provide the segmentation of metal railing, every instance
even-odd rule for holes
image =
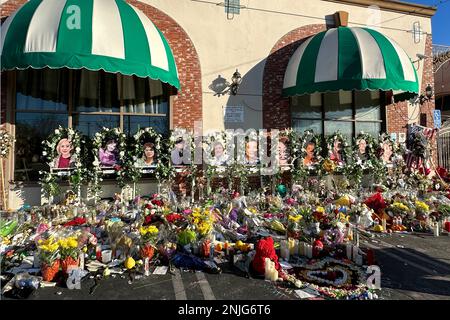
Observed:
[[[450,170],[450,123],[447,119],[443,124],[442,128],[438,131],[437,142],[438,158],[438,162],[439,166],[444,168],[448,170]]]
[[[446,45],[441,45],[433,44],[432,47],[432,52],[433,58],[439,56],[440,54],[444,54],[449,51],[450,51],[450,46]]]

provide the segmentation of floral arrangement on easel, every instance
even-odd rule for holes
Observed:
[[[303,135],[299,135],[297,138],[298,143],[300,146],[297,162],[295,176],[296,181],[302,180],[310,175],[321,175],[321,165],[323,161],[322,152],[322,136],[316,133],[312,130],[306,130]]]
[[[105,142],[111,141],[115,141],[118,152],[116,162],[112,167],[114,171],[120,188],[122,188],[126,185],[127,175],[125,167],[127,164],[125,156],[127,144],[126,143],[126,135],[118,128],[106,128],[104,127],[94,135],[93,143],[91,152],[94,159],[92,163],[93,167],[92,175],[90,176],[89,187],[91,190],[90,194],[94,193],[94,197],[98,198],[99,194],[98,193],[100,183],[103,179],[102,163],[99,157],[99,152],[104,146]]]
[[[127,165],[125,167],[127,171],[127,176],[134,184],[141,178],[142,174],[142,168],[137,165],[139,159],[143,157],[144,150],[143,149],[144,144],[150,142],[154,145],[156,162],[155,170],[159,172],[158,167],[163,166],[162,140],[162,136],[158,133],[151,127],[147,127],[139,130],[132,138],[130,151],[126,157],[126,161]]]
[[[323,166],[327,173],[345,173],[345,168],[351,154],[351,148],[347,140],[341,132],[337,131],[336,133],[327,137],[326,141],[328,153],[327,159],[324,161]],[[329,164],[330,161],[334,163],[334,166]],[[328,165],[328,169],[333,169],[331,170],[326,170]]]
[[[43,148],[42,156],[47,159],[47,163],[50,168],[50,171],[40,171],[42,189],[47,196],[52,197],[59,194],[60,190],[55,169],[67,169],[67,173],[69,177],[69,181],[73,191],[79,195],[81,186],[85,179],[85,173],[86,169],[82,162],[81,152],[85,142],[80,132],[71,128],[64,128],[60,126],[48,137],[48,139],[42,142]],[[63,155],[62,151],[63,147],[68,154],[69,154],[68,163],[62,166],[60,160]]]
[[[228,181],[228,185],[230,185],[231,174],[229,171],[229,166],[234,162],[233,155],[228,153],[234,153],[234,149],[228,151],[229,147],[234,147],[233,141],[234,135],[229,131],[224,131],[220,132],[214,132],[204,136],[203,145],[204,154],[207,160],[206,170],[204,172],[207,182],[207,193],[210,193],[212,178],[217,177],[221,178],[226,177]],[[218,151],[222,154],[217,155]]]

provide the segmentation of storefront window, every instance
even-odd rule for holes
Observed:
[[[79,130],[84,134],[91,137],[103,127],[115,128],[120,126],[126,134],[131,135],[141,128],[152,127],[161,134],[168,135],[169,131],[169,103],[167,86],[158,81],[149,79],[107,73],[102,71],[97,72],[85,70],[48,69],[16,71],[16,102],[15,113],[16,135],[15,181],[39,181],[38,171],[47,169],[42,154],[42,141],[46,139],[53,130],[60,126],[66,127],[71,126]],[[73,102],[69,105],[69,96]],[[69,90],[71,82],[73,90]]]
[[[160,81],[132,76],[124,76],[100,72],[95,72],[87,70],[77,70],[75,76],[73,126],[88,136],[92,136],[103,127],[119,127],[122,122],[122,130],[129,135],[136,133],[138,129],[150,126],[162,134],[169,134],[169,113],[167,88]]]
[[[31,113],[17,112],[16,115],[15,156],[15,181],[38,181],[39,177],[39,170],[47,169],[42,154],[42,141],[46,139],[51,132],[60,125],[67,126],[67,114],[47,113]]]
[[[338,91],[340,92],[318,93],[310,95],[297,96],[291,98],[292,123],[294,129],[302,132],[311,129],[318,133],[326,135],[330,135],[339,130],[341,133],[349,138],[356,136],[359,132],[363,131],[377,137],[382,129],[382,116],[380,104],[380,91]]]

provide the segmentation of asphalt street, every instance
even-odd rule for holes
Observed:
[[[201,272],[194,272],[175,269],[173,274],[169,273],[162,275],[151,275],[147,277],[133,277],[128,274],[116,275],[98,281],[97,287],[95,280],[88,276],[83,279],[80,290],[70,290],[61,286],[43,288],[33,291],[27,299],[46,300],[126,300],[130,299],[135,300],[298,300],[293,288],[279,283],[272,283],[263,279],[249,278],[230,268],[227,262],[220,265],[224,271],[220,274],[209,274]],[[450,300],[450,236],[435,237],[427,234],[394,234],[361,239],[361,245],[374,249],[376,262],[381,270],[381,285],[380,300]]]

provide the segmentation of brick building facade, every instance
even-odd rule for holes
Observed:
[[[194,129],[194,121],[203,121],[203,130],[227,128],[222,110],[231,101],[237,101],[245,105],[254,103],[253,108],[244,108],[244,117],[247,121],[241,124],[245,130],[247,125],[252,128],[279,129],[290,128],[292,124],[290,103],[288,98],[282,96],[283,81],[288,63],[293,53],[307,38],[327,29],[325,15],[341,10],[349,10],[352,21],[361,21],[367,18],[363,2],[359,0],[333,1],[322,1],[320,6],[312,2],[305,6],[287,1],[283,2],[284,10],[300,11],[298,15],[276,15],[277,9],[270,13],[247,10],[248,14],[243,10],[242,17],[236,16],[234,20],[218,19],[223,16],[223,8],[212,5],[180,1],[177,5],[160,0],[126,1],[141,10],[163,34],[169,44],[176,62],[181,88],[178,92],[172,91],[170,119],[171,128],[180,128]],[[407,133],[407,124],[422,119],[424,125],[433,127],[434,99],[419,106],[419,119],[411,119],[411,106],[406,102],[391,104],[387,100],[384,127],[388,133]],[[245,78],[246,71],[249,75],[250,87],[255,91],[238,93],[235,98],[218,97],[207,87],[220,74],[226,76],[238,68]],[[397,4],[393,1],[376,1],[388,19],[394,18],[414,9],[418,5],[412,4]],[[12,101],[8,101],[8,78],[5,72],[1,74],[1,123],[7,122],[7,113],[13,110]],[[418,73],[421,93],[428,84],[434,85],[431,58],[420,62],[421,73]],[[421,9],[417,15],[396,21],[399,27],[405,28],[406,22],[419,19],[431,27],[430,18],[434,12],[431,8]],[[431,57],[432,44],[431,29],[425,37],[424,52],[421,44],[406,49],[411,59],[418,52]],[[22,0],[9,0],[0,5],[1,22],[27,1]],[[302,14],[316,15],[322,22],[302,16]],[[403,43],[410,43],[399,35],[391,36]],[[272,1],[264,0],[264,4],[272,7]],[[396,31],[385,29],[387,33]],[[14,176],[10,172],[9,181]]]

